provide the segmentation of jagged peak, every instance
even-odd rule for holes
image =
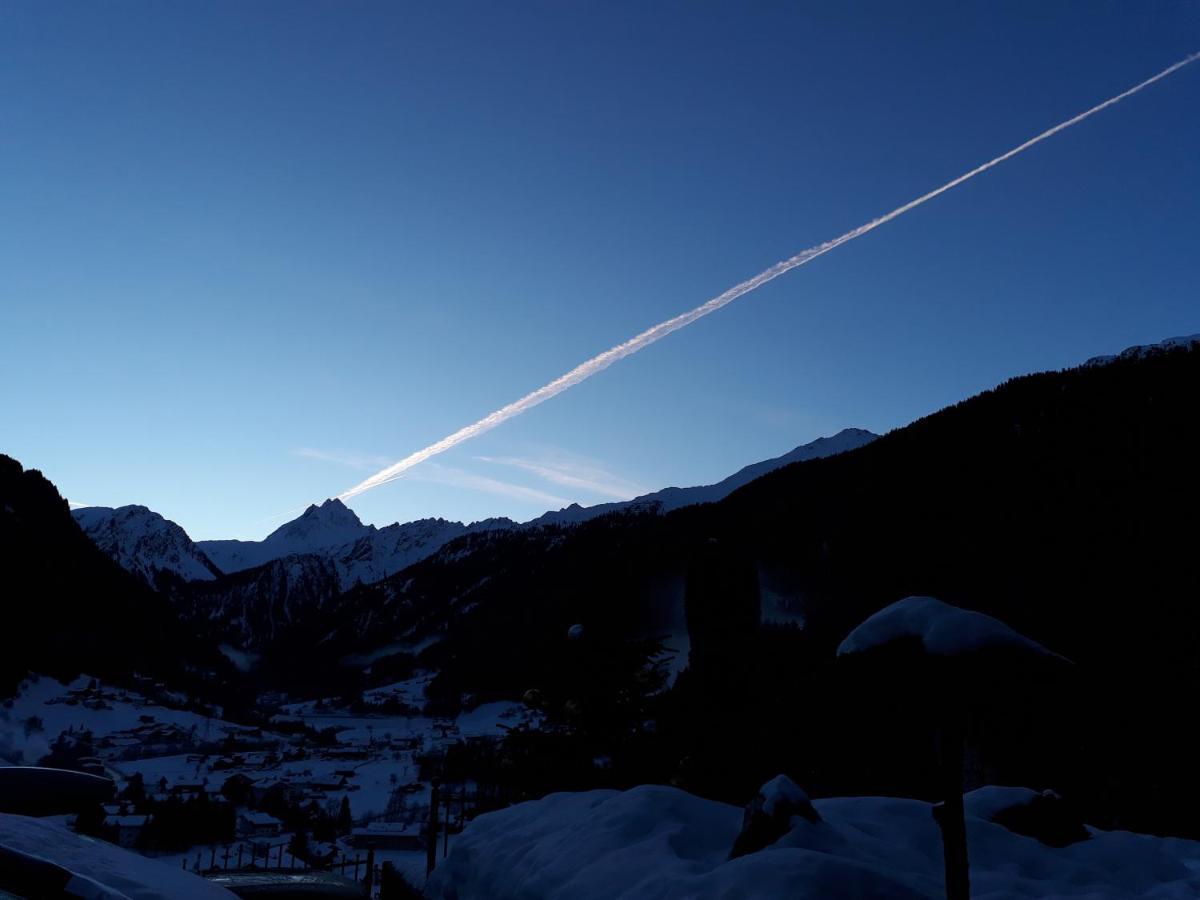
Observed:
[[[340,499],[330,498],[319,504],[310,504],[299,517],[282,525],[266,538],[265,542],[277,541],[284,538],[308,535],[320,531],[332,530],[369,532],[374,530],[374,526],[365,526],[354,511],[345,505]],[[350,540],[351,536],[347,535],[345,539]]]

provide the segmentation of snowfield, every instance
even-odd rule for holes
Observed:
[[[702,799],[670,787],[642,786],[629,790],[561,793],[482,816],[470,823],[427,884],[426,896],[445,900],[565,898],[584,900],[695,898],[794,898],[800,900],[940,900],[944,898],[942,840],[928,803],[915,800],[870,797],[815,800],[821,821],[815,824],[794,817],[791,831],[769,848],[730,861],[727,857],[743,821],[741,808]],[[1064,898],[1095,900],[1166,900],[1200,897],[1200,843],[1091,829],[1091,838],[1064,848],[1051,848],[984,819],[967,816],[973,899]]]
[[[85,675],[66,685],[47,675],[28,679],[21,686],[18,695],[0,706],[0,759],[19,764],[32,765],[49,751],[51,742],[68,728],[90,731],[97,738],[134,729],[145,723],[141,717],[148,716],[154,724],[171,725],[186,731],[194,728],[197,735],[217,739],[232,731],[244,730],[240,726],[184,710],[169,708],[156,704],[134,691],[106,688],[108,696],[103,702],[89,705],[73,700],[70,691],[80,691],[87,687],[91,679]]]

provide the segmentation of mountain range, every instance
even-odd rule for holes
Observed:
[[[795,462],[844,452],[866,444],[877,436],[866,430],[850,428],[798,447],[781,456],[749,465],[716,484],[684,488],[672,487],[624,501],[585,507],[574,504],[521,524],[506,518],[494,518],[468,524],[433,517],[381,527],[361,523],[356,514],[337,498],[311,505],[297,518],[282,525],[261,541],[221,540],[192,541],[179,525],[142,506],[84,507],[72,511],[77,522],[102,551],[153,587],[165,576],[188,582],[205,581],[254,569],[298,555],[320,556],[331,566],[340,589],[378,581],[428,557],[455,538],[483,532],[554,525],[571,525],[616,512],[649,510],[664,513],[692,504],[715,502],[767,472]]]
[[[65,501],[40,474],[0,457],[0,551],[5,621],[0,643],[8,685],[26,669],[65,674],[82,670],[229,686],[221,702],[230,705],[270,687],[301,696],[344,696],[409,676],[416,665],[435,674],[425,690],[431,714],[450,714],[476,703],[535,694],[546,709],[605,712],[627,687],[603,661],[642,659],[664,640],[687,661],[658,712],[656,752],[670,765],[646,778],[674,778],[712,796],[743,795],[773,772],[802,771],[815,792],[922,796],[932,789],[927,761],[937,722],[914,722],[914,704],[935,705],[955,686],[933,672],[925,681],[903,682],[901,671],[846,672],[835,649],[856,624],[903,596],[926,595],[993,616],[1074,663],[1059,687],[1006,672],[968,718],[981,774],[995,783],[1046,783],[1097,805],[1091,813],[1103,826],[1191,833],[1200,787],[1191,775],[1200,746],[1187,709],[1200,684],[1195,647],[1200,628],[1200,571],[1195,567],[1200,449],[1200,342],[1189,340],[1123,353],[1101,363],[1018,377],[847,451],[773,467],[715,500],[662,511],[663,502],[635,502],[582,521],[484,527],[426,541],[417,560],[377,580],[347,583],[338,562],[358,543],[388,531],[361,525],[340,503],[321,504],[281,529],[272,545],[284,555],[243,571],[214,575],[203,563],[220,564],[147,510],[71,516]],[[787,608],[795,617],[782,626],[769,620],[768,608]],[[75,524],[81,517],[105,543],[103,550]],[[328,552],[328,536],[353,539]]]

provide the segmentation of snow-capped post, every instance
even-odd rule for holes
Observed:
[[[955,607],[931,597],[907,597],[877,612],[853,629],[836,650],[839,660],[864,662],[886,670],[890,679],[916,680],[931,701],[939,733],[939,767],[942,801],[933,811],[943,836],[947,900],[970,900],[969,873],[963,793],[964,743],[966,721],[969,710],[1008,677],[1037,666],[1069,664],[1067,660],[991,616]]]
[[[821,819],[805,792],[785,775],[781,774],[764,784],[744,812],[742,827],[729,854],[730,859],[757,852],[775,843],[790,830],[793,817],[798,816],[813,824],[819,823]]]

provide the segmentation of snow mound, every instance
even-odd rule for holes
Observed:
[[[1050,846],[1062,847],[1090,838],[1089,832],[1078,815],[1060,795],[1050,790],[1040,792],[1021,787],[985,786],[964,795],[964,807],[967,815],[994,822],[1017,834],[1032,837]]]
[[[981,613],[955,607],[931,597],[908,597],[890,605],[871,616],[853,630],[838,647],[837,656],[843,657],[866,652],[903,641],[919,640],[928,654],[939,656],[956,656],[1003,648],[1059,660],[1063,659],[999,620]]]
[[[69,885],[79,891],[71,896],[140,900],[228,900],[235,895],[175,866],[148,859],[106,842],[77,835],[55,821],[0,813],[0,847],[55,864],[77,876]],[[107,891],[98,890],[97,885],[102,885]]]
[[[763,812],[771,816],[775,815],[776,811],[789,808],[796,809],[801,809],[812,806],[806,792],[785,775],[779,775],[764,784],[759,793],[763,799],[762,806]]]
[[[757,852],[776,842],[792,828],[793,820],[798,816],[812,823],[820,822],[820,817],[805,792],[788,777],[781,774],[766,783],[745,810],[741,832],[736,836],[729,858],[734,858]]]
[[[998,815],[1015,808],[1031,806],[1043,794],[1030,788],[1001,786],[984,786],[964,795],[964,808],[967,815],[989,820],[995,819]]]
[[[730,860],[727,855],[740,826],[741,812],[737,807],[701,799],[669,787],[643,786],[624,792],[561,793],[482,816],[470,823],[426,886],[426,896],[445,900],[567,898],[574,900],[610,900],[614,898],[796,898],[800,900],[940,900],[944,897],[942,841],[928,802],[890,798],[846,798],[815,801],[820,823],[794,818],[792,830],[769,848]],[[973,896],[981,898],[1069,898],[1093,900],[1170,900],[1200,896],[1200,843],[1119,832],[1095,832],[1090,840],[1056,849],[977,817],[967,818]]]

